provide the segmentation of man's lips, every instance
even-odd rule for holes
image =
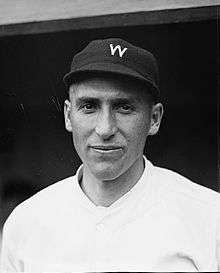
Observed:
[[[116,151],[122,149],[122,148],[121,146],[113,145],[90,145],[89,147],[96,150],[104,151],[108,152],[106,151],[114,151],[114,150]]]

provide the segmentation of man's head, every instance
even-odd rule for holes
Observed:
[[[122,40],[116,39],[111,39],[102,41],[94,41],[89,46],[80,53],[74,57],[70,72],[64,78],[65,83],[69,86],[69,100],[65,100],[65,119],[66,129],[72,133],[74,143],[76,150],[85,166],[89,168],[93,175],[102,180],[111,180],[116,178],[128,170],[138,159],[142,158],[144,148],[147,136],[156,134],[159,128],[163,112],[162,104],[158,102],[159,93],[156,61],[151,53],[136,47]],[[144,58],[147,63],[145,65]]]

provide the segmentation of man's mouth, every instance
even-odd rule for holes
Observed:
[[[121,146],[113,145],[93,145],[89,147],[99,152],[107,153],[114,152],[122,150],[122,147]]]

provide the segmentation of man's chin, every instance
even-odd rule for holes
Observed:
[[[112,163],[108,162],[99,162],[101,163],[97,163],[92,166],[90,166],[90,169],[95,177],[100,180],[105,181],[113,180],[120,176],[121,172],[120,164],[115,163],[117,162]]]

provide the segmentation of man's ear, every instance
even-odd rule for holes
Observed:
[[[65,100],[64,105],[64,113],[65,123],[65,127],[68,132],[72,132],[72,127],[70,119],[71,107],[71,102],[69,100]]]
[[[163,105],[160,103],[158,103],[152,106],[151,117],[151,123],[149,131],[149,135],[155,135],[159,130],[160,125],[162,118],[164,110],[163,109]]]

